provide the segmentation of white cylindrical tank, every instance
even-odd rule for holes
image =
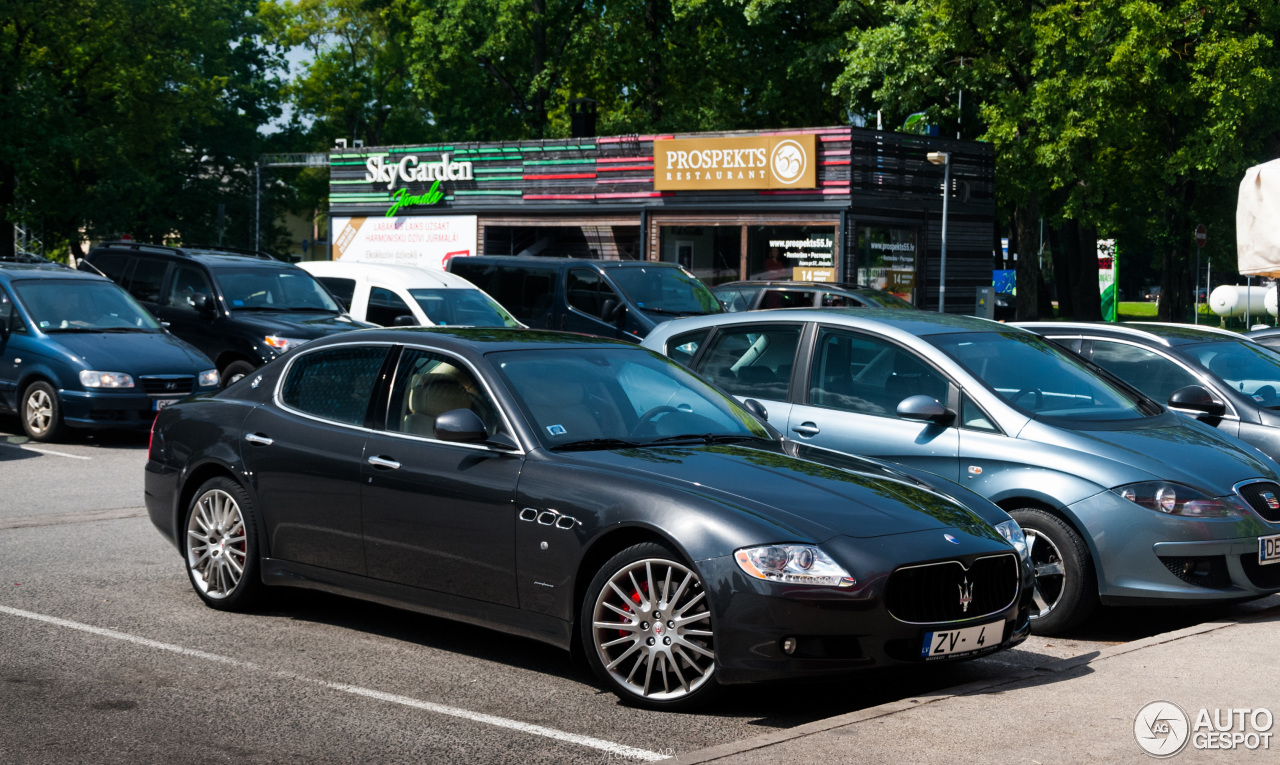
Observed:
[[[1209,306],[1217,316],[1242,317],[1246,314],[1246,303],[1250,316],[1261,316],[1268,312],[1267,295],[1271,295],[1270,311],[1275,312],[1274,288],[1256,286],[1250,287],[1235,285],[1223,285],[1214,289],[1209,296]]]
[[[1278,316],[1277,289],[1276,285],[1271,285],[1267,290],[1264,301],[1266,312],[1272,316]]]

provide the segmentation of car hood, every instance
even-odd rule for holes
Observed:
[[[1148,423],[1131,427],[1101,430],[1071,430],[1032,420],[1019,434],[1019,438],[1050,444],[1089,456],[1081,462],[1077,475],[1109,489],[1127,483],[1157,479],[1179,482],[1208,491],[1216,496],[1232,494],[1234,483],[1253,478],[1278,479],[1279,466],[1257,449],[1212,427],[1176,413],[1167,412]]]
[[[237,309],[232,312],[231,317],[240,324],[258,328],[265,335],[278,335],[294,339],[310,340],[350,330],[373,327],[377,325],[356,320],[345,314],[334,314],[326,312],[283,312]]]
[[[168,333],[137,333],[96,332],[92,333],[55,333],[49,335],[50,339],[81,360],[90,369],[102,371],[120,371],[134,376],[157,374],[190,374],[214,368],[214,363],[192,346]]]
[[[726,445],[658,447],[562,453],[564,460],[611,472],[627,472],[696,496],[711,499],[808,534],[818,542],[836,535],[866,538],[944,528],[959,528],[975,536],[1003,540],[981,517],[952,498],[868,462],[867,472],[841,469],[786,455],[778,443],[759,445]]]

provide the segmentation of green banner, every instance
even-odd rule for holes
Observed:
[[[1098,240],[1097,245],[1099,284],[1101,299],[1101,316],[1104,321],[1111,322],[1118,322],[1118,308],[1119,302],[1117,292],[1118,256],[1118,249],[1114,240]]]

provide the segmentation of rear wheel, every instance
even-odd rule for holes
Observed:
[[[601,568],[589,586],[581,614],[582,639],[593,671],[625,702],[646,708],[668,710],[690,709],[707,703],[719,689],[715,676],[715,638],[707,597],[701,577],[665,545],[644,542],[618,553]]]
[[[1027,508],[1009,512],[1025,532],[1030,560],[1034,571],[1034,586],[1031,628],[1036,634],[1052,635],[1066,631],[1080,623],[1092,613],[1098,602],[1096,574],[1088,548],[1083,538],[1067,523],[1056,515],[1038,508]]]
[[[23,393],[20,408],[21,417],[24,430],[33,441],[47,442],[57,440],[65,430],[61,408],[56,389],[45,381],[36,381],[27,387]]]
[[[258,548],[252,506],[247,493],[239,484],[227,477],[218,477],[208,481],[197,490],[188,510],[183,549],[185,553],[189,577],[196,592],[206,604],[216,609],[233,611],[247,609],[259,598],[264,587],[259,578]]]

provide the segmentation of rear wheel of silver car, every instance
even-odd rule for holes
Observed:
[[[57,440],[65,430],[61,408],[56,389],[45,381],[35,381],[24,390],[20,406],[21,419],[24,430],[33,441],[47,442]]]
[[[222,610],[243,610],[257,600],[263,587],[258,574],[258,555],[256,533],[251,505],[247,492],[230,478],[220,477],[206,482],[196,491],[187,513],[183,549],[186,557],[188,574],[196,592],[208,606]]]
[[[581,618],[583,644],[593,671],[626,703],[653,709],[675,710],[692,708],[708,702],[719,688],[715,676],[715,637],[707,595],[700,575],[665,546],[655,543],[642,543],[618,553],[603,566],[592,580],[583,603]]]
[[[251,363],[244,361],[237,361],[229,364],[224,368],[220,374],[223,383],[223,387],[227,387],[243,378],[252,372],[255,368]]]
[[[1086,542],[1070,525],[1056,515],[1038,508],[1012,510],[1011,515],[1023,529],[1034,574],[1034,584],[1031,629],[1038,634],[1052,635],[1063,632],[1077,625],[1092,613],[1098,601],[1095,571]]]

